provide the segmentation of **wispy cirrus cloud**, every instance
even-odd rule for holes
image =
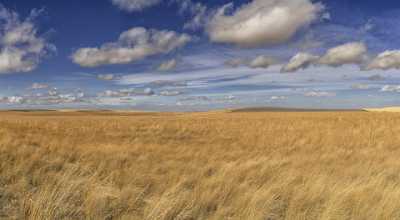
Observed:
[[[209,15],[208,8],[206,5],[199,2],[195,2],[192,0],[171,0],[171,2],[178,4],[179,9],[179,13],[182,15],[189,14],[190,18],[187,22],[186,21],[183,28],[188,30],[192,30],[194,31],[203,28],[207,22],[209,18]]]
[[[151,7],[156,5],[160,3],[163,0],[112,0],[112,3],[118,7],[122,10],[130,12],[142,11],[143,9]]]

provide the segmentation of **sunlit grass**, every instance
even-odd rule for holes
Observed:
[[[0,113],[0,219],[199,219],[390,219],[400,219],[400,114],[392,113],[341,112],[309,113],[219,113],[175,114],[137,113],[114,115],[110,113],[99,114],[79,113]]]

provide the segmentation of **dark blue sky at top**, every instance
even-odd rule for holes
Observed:
[[[187,18],[177,14],[178,8],[177,4],[165,3],[149,8],[140,12],[130,13],[122,11],[110,3],[110,0],[70,0],[66,1],[42,0],[29,1],[23,0],[2,0],[1,3],[8,8],[17,11],[22,17],[26,17],[32,9],[45,9],[44,16],[40,16],[40,30],[46,30],[45,34],[47,35],[51,42],[57,46],[57,54],[50,59],[44,60],[44,63],[36,71],[42,74],[52,74],[56,71],[73,72],[80,72],[82,68],[71,63],[69,57],[74,50],[83,47],[92,47],[97,46],[105,42],[115,41],[118,37],[120,33],[133,27],[139,26],[149,28],[173,30],[179,32],[185,32],[181,29]],[[332,16],[332,23],[336,23],[350,26],[364,24],[369,17],[375,17],[383,15],[388,12],[392,11],[400,16],[400,1],[394,0],[377,1],[375,0],[323,0],[325,1],[318,1],[323,3]],[[233,1],[228,0],[222,0],[202,1],[200,0],[195,2],[200,2],[211,8],[216,8]],[[124,69],[124,67],[118,66],[110,66],[101,68],[106,71],[112,71]],[[234,1],[235,6],[239,6],[250,1],[245,0],[241,1]]]
[[[57,52],[42,61],[38,68],[29,73],[14,74],[0,76],[0,84],[3,88],[8,86],[23,87],[35,82],[46,82],[59,80],[57,86],[67,85],[71,87],[103,87],[104,82],[93,82],[74,80],[68,80],[69,77],[76,77],[83,73],[97,74],[102,73],[132,73],[145,71],[154,65],[153,59],[159,60],[158,55],[136,63],[122,65],[109,65],[92,68],[80,67],[72,62],[70,56],[76,50],[83,47],[97,47],[107,42],[115,41],[122,32],[134,27],[141,27],[159,29],[172,30],[180,33],[184,32],[199,37],[198,46],[192,49],[196,50],[223,47],[227,45],[219,45],[208,42],[207,37],[203,31],[192,32],[183,29],[184,23],[189,19],[191,15],[180,15],[178,5],[165,2],[161,4],[144,10],[140,12],[129,13],[121,10],[112,4],[110,0],[0,0],[5,7],[18,12],[22,19],[28,16],[31,10],[43,8],[44,12],[38,19],[39,30],[44,34],[49,41],[57,47]],[[330,26],[324,26],[316,23],[315,36],[323,38],[330,38],[333,32],[336,33],[342,30],[347,39],[342,41],[353,40],[362,40],[370,43],[372,49],[380,52],[387,49],[400,49],[400,0],[324,0],[312,2],[322,2],[331,16]],[[375,28],[372,35],[364,36],[360,39],[344,28],[358,28],[368,22],[370,18],[374,20]],[[217,8],[233,1],[229,0],[192,0],[196,2],[201,2],[209,8]],[[247,0],[234,1],[236,8],[251,1]],[[332,39],[330,47],[340,43],[345,43],[338,40]],[[191,50],[192,45],[188,45],[184,51]],[[171,57],[174,55],[164,55],[164,57]]]
[[[51,30],[46,32],[50,39],[57,47],[58,52],[56,56],[51,59],[51,64],[48,59],[39,71],[50,73],[56,68],[60,68],[67,72],[70,71],[79,71],[80,68],[71,64],[67,59],[74,49],[82,47],[94,46],[117,39],[120,33],[132,27],[141,26],[148,28],[167,29],[182,32],[182,27],[185,21],[185,17],[177,14],[178,9],[176,4],[164,3],[141,12],[131,13],[123,12],[111,4],[109,0],[70,0],[66,1],[42,0],[29,1],[23,0],[2,0],[0,2],[8,8],[16,11],[23,17],[29,14],[32,9],[37,8],[45,8],[45,16],[41,16],[40,21],[41,30]],[[369,0],[324,0],[323,2],[332,16],[332,22],[347,25],[358,25],[364,22],[370,17],[376,17],[391,11],[400,14],[400,1],[396,0],[387,0],[383,1]],[[202,1],[200,0],[196,2],[201,2],[209,7],[218,7],[232,1],[228,0],[222,0]],[[250,1],[233,1],[238,6]]]

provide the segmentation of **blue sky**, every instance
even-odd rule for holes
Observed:
[[[353,108],[395,106],[400,105],[400,1],[327,0],[323,1],[297,0],[252,0],[240,1],[218,0],[211,1],[189,0],[74,0],[64,1],[42,0],[29,1],[21,0],[0,0],[0,108],[94,108],[135,109],[163,111],[189,111],[260,106],[272,106],[310,108]]]

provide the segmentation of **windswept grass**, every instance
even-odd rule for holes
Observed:
[[[134,113],[130,114],[50,113],[0,113],[0,219],[219,219],[327,219],[361,219],[400,219],[400,114],[391,113],[341,112],[283,113],[219,113],[174,114],[152,114]]]

